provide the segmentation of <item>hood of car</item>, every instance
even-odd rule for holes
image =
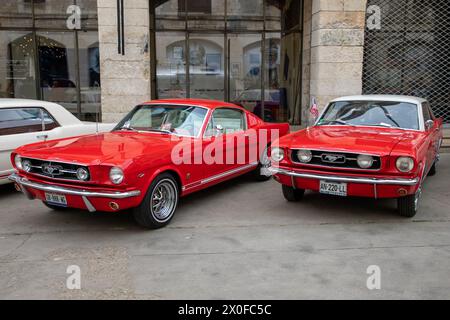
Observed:
[[[89,135],[43,142],[25,146],[18,149],[17,152],[23,157],[34,158],[38,159],[82,164],[87,165],[97,165],[101,164],[112,165],[119,165],[126,164],[138,158],[153,159],[170,159],[171,151],[174,146],[181,141],[181,138],[167,134],[117,131],[106,133]]]
[[[333,150],[352,153],[364,153],[382,156],[389,155],[396,145],[405,140],[410,141],[414,141],[419,132],[409,131],[397,129],[370,127],[329,126],[315,126],[294,133],[280,139],[280,145],[286,147],[293,149],[304,149],[333,151]]]

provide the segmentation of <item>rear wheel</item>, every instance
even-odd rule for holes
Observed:
[[[398,209],[400,215],[404,217],[412,218],[413,217],[417,214],[421,197],[421,195],[422,191],[421,186],[418,191],[414,195],[410,195],[400,198],[397,199]]]
[[[292,202],[297,202],[301,200],[303,198],[305,191],[304,189],[296,189],[292,187],[286,185],[282,185],[282,191],[284,196],[287,201]]]
[[[157,229],[166,226],[171,220],[177,208],[179,197],[179,190],[177,182],[171,174],[167,173],[163,173],[156,178],[151,184],[144,199],[139,207],[138,207],[133,210],[134,218],[141,226],[152,229]]]

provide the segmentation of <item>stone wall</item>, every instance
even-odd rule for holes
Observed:
[[[149,33],[148,0],[142,0],[124,1],[125,11],[124,17],[125,49],[125,55],[118,54],[117,44],[117,15],[116,0],[98,0],[98,20],[100,51],[101,71],[101,86],[102,118],[103,122],[118,121],[136,105],[150,99],[150,61],[149,50],[145,50]]]
[[[312,0],[311,32],[310,79],[310,98],[315,96],[321,110],[330,100],[339,96],[361,94],[362,88],[363,47],[364,37],[366,0]],[[307,100],[309,104],[310,99],[305,100],[304,105]],[[305,22],[308,18],[305,14]]]

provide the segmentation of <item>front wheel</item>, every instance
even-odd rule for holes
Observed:
[[[404,217],[411,218],[415,216],[417,214],[420,200],[422,191],[420,187],[419,190],[414,195],[410,195],[400,198],[397,199],[397,204],[398,210],[400,215]]]
[[[303,198],[305,191],[304,189],[296,189],[292,187],[286,185],[282,185],[282,191],[284,196],[287,201],[292,202],[297,202],[301,200]]]
[[[140,206],[139,206],[133,210],[134,217],[138,224],[144,227],[152,229],[156,229],[164,227],[170,222],[177,208],[179,197],[179,190],[177,182],[171,174],[163,173],[156,178],[151,184],[143,201]]]

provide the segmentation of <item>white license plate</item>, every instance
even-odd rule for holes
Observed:
[[[347,196],[347,183],[339,183],[323,181],[320,181],[320,193],[333,195],[342,196]]]
[[[63,195],[51,193],[45,193],[46,202],[52,204],[63,206],[67,206],[67,201],[65,196]]]

